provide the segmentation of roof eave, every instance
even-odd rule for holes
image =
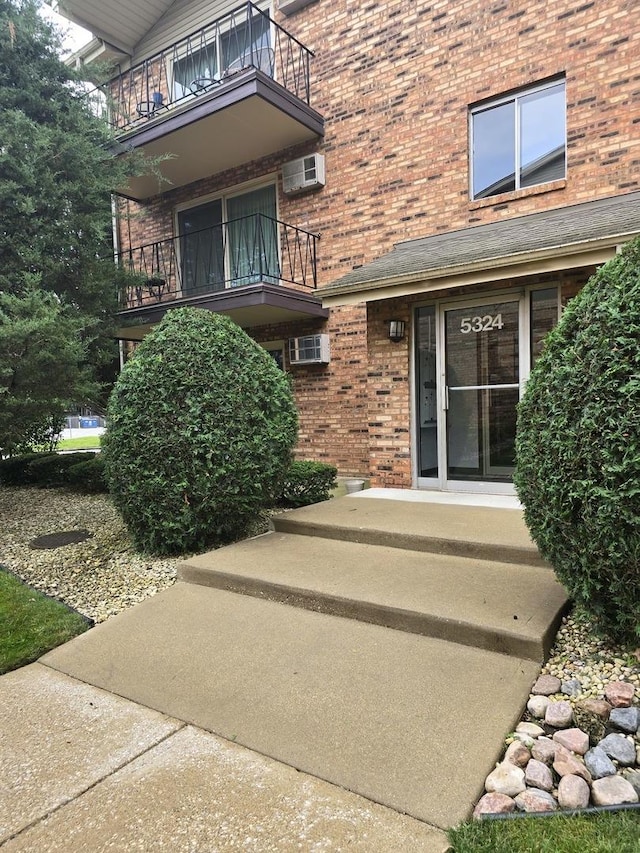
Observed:
[[[324,305],[329,306],[379,300],[429,290],[436,290],[455,285],[457,279],[469,277],[468,285],[485,279],[481,276],[473,279],[474,274],[490,274],[488,278],[527,275],[536,271],[531,267],[548,261],[566,259],[566,263],[554,269],[591,265],[604,262],[615,254],[619,246],[640,234],[640,228],[622,234],[618,233],[592,240],[572,242],[529,251],[485,258],[473,262],[430,269],[423,269],[415,272],[375,278],[355,284],[331,285],[319,290]],[[446,279],[446,283],[439,286],[425,287],[429,282],[441,282]],[[505,274],[494,276],[497,270],[504,270]]]

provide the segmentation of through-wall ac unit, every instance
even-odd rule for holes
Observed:
[[[293,194],[323,187],[325,183],[325,168],[324,155],[318,154],[312,154],[283,164],[282,168],[283,190],[285,194]]]
[[[329,334],[317,334],[313,335],[300,337],[289,339],[289,360],[292,365],[315,364],[324,364],[329,363],[330,359],[329,350]]]

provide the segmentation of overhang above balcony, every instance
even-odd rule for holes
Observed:
[[[150,157],[167,157],[158,164],[161,177],[152,173],[131,179],[128,185],[120,190],[121,195],[138,200],[143,200],[299,144],[323,136],[325,123],[319,114],[272,79],[254,68],[248,68],[209,91],[195,95],[192,99],[173,107],[160,109],[149,118],[143,117],[136,126],[119,136],[120,150],[139,149]]]
[[[95,35],[131,55],[135,47],[142,39],[158,22],[174,3],[174,0],[147,0],[143,3],[133,3],[128,0],[59,0],[60,11],[70,20],[89,30]]]
[[[229,288],[218,292],[175,300],[171,302],[146,305],[118,312],[119,327],[116,336],[122,340],[139,341],[159,322],[168,310],[184,306],[197,307],[227,315],[241,327],[247,329],[259,326],[296,322],[311,319],[326,319],[329,313],[328,309],[323,308],[319,299],[301,291],[277,285],[260,283],[235,289]]]

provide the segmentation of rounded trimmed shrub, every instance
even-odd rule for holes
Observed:
[[[258,509],[279,493],[297,435],[297,415],[287,375],[279,369],[272,357],[227,317],[201,309],[185,308],[169,310],[160,325],[143,340],[122,370],[109,401],[106,432],[102,441],[102,453],[109,490],[137,546],[144,551],[160,554],[178,554],[232,541],[243,535]]]
[[[640,637],[640,240],[628,244],[619,255],[600,268],[567,307],[558,326],[548,335],[543,352],[534,368],[519,407],[515,483],[531,535],[574,601],[582,605],[593,619],[595,627],[619,642],[637,642]]]

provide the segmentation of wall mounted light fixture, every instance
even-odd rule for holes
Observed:
[[[405,327],[406,325],[404,320],[389,320],[389,339],[394,342],[399,342],[405,337]]]

